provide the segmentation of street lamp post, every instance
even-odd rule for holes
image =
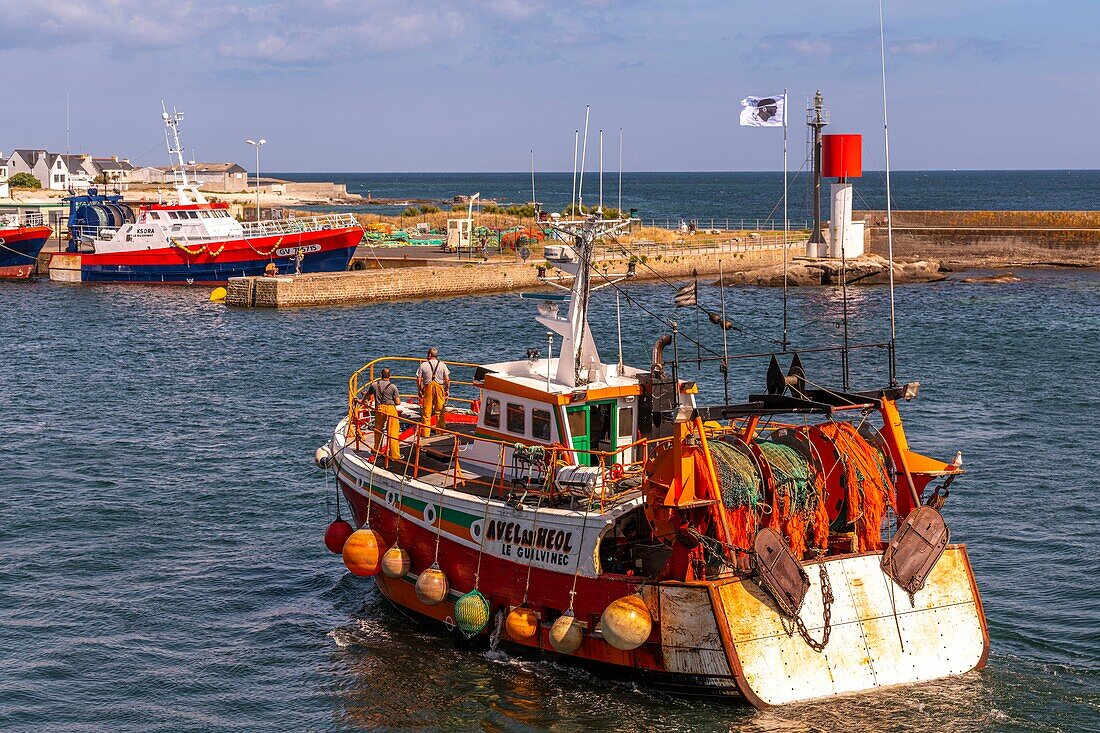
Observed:
[[[256,222],[260,222],[260,147],[268,141],[262,138],[257,141],[250,139],[246,140],[247,144],[251,145],[255,148],[256,162]]]

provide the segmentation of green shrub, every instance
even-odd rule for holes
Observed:
[[[500,214],[504,213],[504,209],[500,206],[496,204],[490,203],[482,205],[481,209],[482,213],[489,214]]]
[[[433,214],[441,212],[438,207],[430,205],[421,205],[419,208],[419,212],[422,214]]]
[[[595,213],[599,207],[587,205],[578,206],[572,203],[561,212],[563,216],[585,215]],[[618,219],[621,213],[618,209],[611,207],[604,207],[602,211],[604,219]]]
[[[505,209],[505,213],[510,216],[527,218],[534,217],[535,212],[533,204],[512,205]]]
[[[415,217],[420,213],[417,207],[413,206],[408,206],[402,213],[402,217]]]
[[[32,189],[36,190],[42,187],[41,181],[31,174],[27,172],[22,172],[12,175],[9,179],[9,183],[12,188]]]

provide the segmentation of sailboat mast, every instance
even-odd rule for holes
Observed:
[[[889,364],[889,374],[891,386],[896,386],[896,324],[894,268],[892,233],[892,209],[890,167],[890,154],[887,106],[887,91],[884,36],[883,7],[882,0],[879,1],[880,39],[880,51],[882,75],[885,166],[886,217],[887,223],[887,249],[889,269],[890,331]]]
[[[581,211],[583,211],[583,176],[586,158],[587,138],[589,123],[590,106],[586,104],[586,109],[584,130],[584,134],[582,144],[581,161],[578,182],[578,205]],[[574,211],[574,216],[578,213]]]
[[[573,175],[573,184],[570,207],[570,216],[572,216],[576,209],[577,189],[577,170],[579,143],[579,130],[575,130],[574,162]]]

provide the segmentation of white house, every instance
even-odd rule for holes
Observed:
[[[53,188],[50,184],[54,160],[50,158],[51,154],[43,149],[15,149],[5,162],[11,175],[24,172],[30,174],[39,180],[43,188]]]

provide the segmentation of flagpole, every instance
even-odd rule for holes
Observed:
[[[788,209],[788,157],[787,88],[784,92],[783,130],[783,198],[784,220],[783,255],[784,276],[783,295],[783,328],[782,349],[786,352],[788,343],[788,306],[787,302],[788,290],[788,256],[789,252],[788,237],[789,228]]]

